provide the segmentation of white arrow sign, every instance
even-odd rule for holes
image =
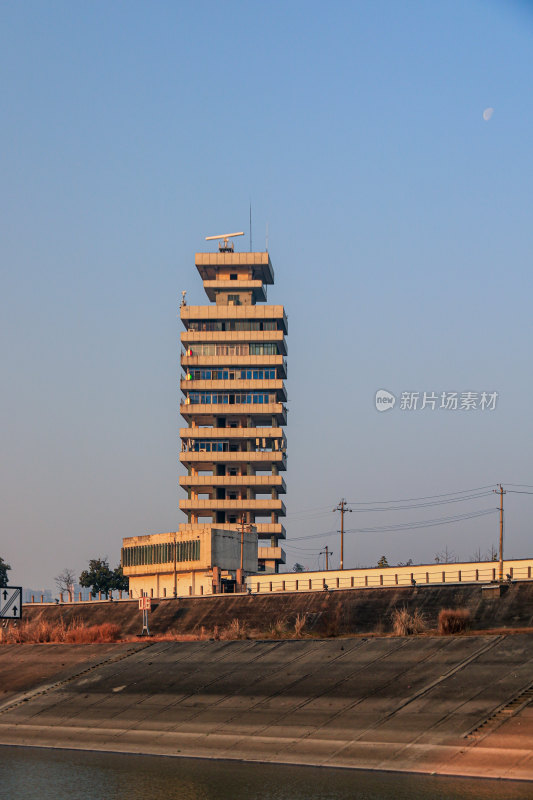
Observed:
[[[2,587],[0,590],[0,618],[15,619],[20,619],[22,615],[22,587]]]

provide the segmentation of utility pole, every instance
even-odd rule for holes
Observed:
[[[244,527],[245,523],[244,514],[241,519],[241,529],[240,552],[240,568],[242,572],[243,570],[243,562],[244,540]]]
[[[332,551],[327,547],[326,545],[324,549],[320,551],[319,555],[325,554],[326,560],[326,571],[330,570],[329,569],[329,565],[328,556],[329,556],[333,555]]]
[[[176,536],[175,532],[173,535],[173,553],[174,559],[173,557],[174,565],[174,579],[173,594],[174,598],[177,598],[177,551]]]
[[[241,532],[240,541],[240,585],[243,586],[244,584],[244,543],[245,521],[244,514],[241,519],[240,534]],[[249,522],[246,526],[247,531],[250,532],[252,531],[252,527]]]
[[[333,509],[333,512],[340,511],[341,513],[341,529],[340,562],[340,570],[344,570],[344,557],[343,559],[344,551],[344,514],[347,512],[352,512],[352,509],[348,508],[347,507],[346,499],[342,498],[337,507]]]
[[[503,488],[502,484],[498,484],[498,489],[492,491],[495,493],[500,495],[500,534],[499,553],[500,557],[499,562],[499,579],[500,583],[503,582],[503,514],[503,495],[507,493]]]

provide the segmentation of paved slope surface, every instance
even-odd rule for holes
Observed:
[[[527,691],[533,682],[533,635],[509,636],[386,638],[299,641],[163,642],[117,651],[117,656],[67,679],[46,691],[30,693],[24,702],[5,703],[0,710],[0,744],[35,745],[338,766],[533,779],[533,715]],[[0,647],[0,682],[13,651]]]

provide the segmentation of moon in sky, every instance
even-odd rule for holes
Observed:
[[[494,111],[495,110],[491,107],[487,107],[483,112],[483,118],[485,121],[489,121],[493,115]]]

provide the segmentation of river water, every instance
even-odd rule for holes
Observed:
[[[533,786],[527,783],[360,771],[162,757],[0,746],[0,797],[4,800],[242,800],[363,800],[532,800]]]

